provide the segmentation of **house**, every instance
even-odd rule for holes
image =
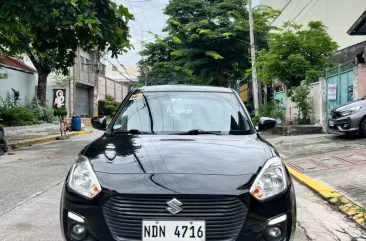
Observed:
[[[281,11],[281,14],[271,23],[275,26],[281,26],[284,22],[288,21],[306,26],[311,21],[321,21],[327,28],[329,35],[339,44],[339,50],[356,44],[365,40],[365,38],[361,36],[355,36],[353,37],[347,34],[347,31],[354,22],[363,12],[366,7],[366,0],[320,0],[322,1],[314,0],[260,0],[260,5],[265,5]]]
[[[105,59],[97,60],[96,55],[91,52],[89,53],[78,48],[74,66],[69,68],[69,83],[63,86],[57,85],[55,74],[51,73],[47,82],[47,105],[53,106],[57,93],[61,91],[65,98],[65,106],[68,111],[68,117],[74,114],[85,118],[89,118],[98,115],[98,101],[105,99],[106,95],[112,96],[116,101],[121,102],[129,92],[129,86],[107,77],[106,74],[106,64]],[[24,63],[34,67],[28,56],[24,56]]]
[[[19,104],[23,105],[29,103],[35,94],[36,93],[37,77],[36,75],[37,71],[33,68],[25,64],[20,60],[0,55],[0,74],[6,74],[8,78],[0,79],[0,97],[4,99],[9,99],[13,89],[20,92],[20,99]]]
[[[366,95],[366,41],[359,46],[359,50],[358,61],[359,61],[358,72],[357,95],[359,97],[365,97]],[[366,9],[347,32],[350,36],[361,36],[365,37],[366,35]]]

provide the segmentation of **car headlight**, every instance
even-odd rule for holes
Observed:
[[[340,113],[340,115],[345,116],[347,116],[357,112],[361,109],[361,106],[355,106],[357,107],[353,107],[345,110],[342,110],[338,113]]]
[[[258,175],[255,180],[250,190],[251,195],[260,201],[264,201],[277,195],[284,191],[287,187],[287,179],[285,166],[279,157],[273,157],[266,162]]]
[[[83,156],[79,156],[78,160],[76,161],[71,170],[68,181],[68,185],[70,189],[79,194],[89,199],[93,198],[100,193],[102,189],[91,165],[89,160]]]

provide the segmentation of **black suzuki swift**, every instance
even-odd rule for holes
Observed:
[[[296,203],[293,183],[286,168],[275,149],[263,139],[253,125],[246,109],[239,97],[232,89],[215,87],[183,86],[146,86],[131,92],[125,99],[107,128],[105,116],[91,119],[94,128],[105,131],[104,135],[83,149],[67,176],[63,191],[61,203],[61,227],[65,240],[70,241],[265,241],[287,241],[293,238],[296,222]],[[275,120],[268,118],[260,118],[258,131],[264,131],[275,127]]]

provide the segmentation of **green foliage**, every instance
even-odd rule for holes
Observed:
[[[108,105],[105,107],[105,111],[107,115],[114,115],[117,109],[117,108],[114,104],[112,105]]]
[[[274,80],[279,80],[289,87],[294,86],[299,86],[302,80],[310,81],[324,74],[325,69],[332,64],[327,60],[334,52],[338,48],[337,43],[333,41],[327,32],[325,26],[320,22],[310,22],[307,29],[303,29],[301,25],[293,24],[295,23],[285,22],[282,28],[268,35],[268,40],[269,50],[263,49],[258,52],[258,60],[257,64],[258,70],[258,74],[262,79],[265,84],[269,84]]]
[[[37,120],[32,111],[25,107],[16,107],[12,108],[0,108],[0,115],[4,121],[5,126],[18,126],[31,125],[37,123]]]
[[[36,95],[28,105],[24,107],[16,106],[14,103],[14,101],[4,100],[0,97],[0,115],[4,120],[4,124],[8,126],[19,126],[36,124],[45,123],[52,123],[58,119],[53,115],[54,111],[51,107],[46,107],[40,106],[39,102]]]
[[[249,34],[248,11],[244,6],[247,1],[239,0],[171,0],[165,9],[165,14],[169,16],[165,30],[168,36],[147,44],[140,53],[144,58],[139,63],[141,73],[139,80],[143,82],[146,73],[145,66],[149,66],[150,69],[148,73],[150,84],[171,83],[176,81],[193,84],[205,84],[227,86],[234,84],[236,80],[244,78],[245,70],[251,67],[248,51],[250,38]],[[266,47],[265,37],[272,28],[269,24],[277,12],[269,9],[266,11],[254,11],[255,25],[255,31],[258,47]]]
[[[56,121],[57,119],[54,115],[54,111],[52,107],[44,107],[40,105],[38,100],[37,96],[34,96],[32,100],[26,107],[31,111],[32,111],[34,115],[36,120],[34,121],[37,123],[52,123]]]
[[[3,99],[0,95],[0,108],[10,108],[14,107],[12,102],[6,99]]]
[[[53,75],[52,77],[54,80],[56,86],[58,86],[63,87],[68,86],[75,81],[77,81],[77,78],[72,76],[58,75]]]
[[[110,95],[106,95],[106,97],[105,95],[106,101],[114,102],[115,100],[115,98],[114,97]]]
[[[46,89],[47,77],[51,72],[68,73],[68,68],[74,64],[75,54],[78,47],[97,53],[105,51],[110,51],[113,57],[126,52],[131,46],[129,40],[129,31],[128,22],[134,18],[123,5],[117,5],[113,0],[84,0],[80,1],[76,0],[54,0],[44,1],[24,0],[20,1],[8,0],[3,0],[0,4],[0,51],[8,55],[14,55],[24,53],[28,55],[38,71],[39,76],[38,83],[38,96],[43,106],[46,104]]]
[[[101,115],[113,115],[118,108],[120,104],[119,102],[100,100],[98,103],[98,114]]]
[[[267,102],[259,108],[258,112],[253,118],[253,123],[256,125],[261,117],[269,117],[277,119],[278,118],[282,119],[284,117],[285,111],[284,107],[276,100],[269,102]]]
[[[64,107],[60,107],[62,108],[55,108],[53,111],[53,115],[59,117],[63,117],[67,116],[67,109]]]
[[[289,90],[288,95],[291,99],[296,105],[296,107],[298,110],[298,118],[301,123],[306,123],[306,121],[309,117],[311,113],[311,106],[309,102],[309,98],[310,90],[309,86],[305,85],[302,85],[297,87],[293,87]]]
[[[12,93],[10,97],[11,99],[12,104],[14,107],[18,106],[19,103],[17,103],[21,100],[20,97],[20,91],[18,91],[12,88],[11,91],[12,89]]]
[[[5,79],[9,78],[8,77],[8,73],[0,73],[0,80]],[[1,68],[0,67],[0,69],[1,69]]]

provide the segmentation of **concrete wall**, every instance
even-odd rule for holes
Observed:
[[[357,92],[357,96],[358,98],[362,98],[362,97],[366,96],[366,64],[359,64],[358,67],[358,77]]]
[[[113,80],[106,78],[106,95],[112,96],[115,97],[114,88],[114,84],[115,82]]]
[[[278,10],[282,10],[287,5],[278,18],[272,23],[276,26],[280,26],[283,22],[288,21],[304,25],[311,21],[322,21],[328,28],[328,32],[333,39],[338,43],[340,49],[350,46],[365,40],[365,36],[350,36],[346,33],[350,28],[366,9],[366,0],[324,0],[320,1],[304,0],[290,1],[292,0],[261,0],[260,4],[270,6]]]
[[[115,82],[115,98],[117,102],[122,102],[123,98],[122,85],[121,83]]]
[[[98,76],[98,84],[99,84],[98,88],[99,94],[99,98],[100,100],[104,100],[105,99],[106,91],[106,83],[105,79],[107,79],[103,76]]]
[[[26,104],[30,102],[34,96],[36,92],[37,80],[36,75],[10,69],[6,68],[1,68],[0,73],[8,73],[8,78],[6,79],[0,80],[0,96],[3,98],[9,98],[12,92],[12,88],[20,92],[20,97],[21,99],[20,104]]]
[[[324,111],[322,107],[322,91],[320,82],[317,82],[310,85],[309,103],[310,103],[312,110],[311,117],[310,115],[311,120],[311,124],[313,124],[321,126],[322,124],[323,113]],[[296,104],[292,102],[290,98],[286,96],[285,99],[286,113],[286,117],[285,121],[287,122],[292,121],[296,118],[297,118],[298,113],[298,109],[296,108]]]
[[[106,95],[110,95],[110,96],[114,97],[117,102],[122,102],[125,97],[127,96],[129,89],[129,87],[124,85],[124,84],[104,76],[98,76],[98,82],[99,100],[105,100]]]

